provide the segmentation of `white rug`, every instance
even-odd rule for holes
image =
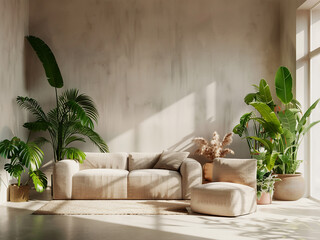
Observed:
[[[48,203],[33,213],[33,214],[38,215],[187,215],[190,205],[190,200],[53,200]]]

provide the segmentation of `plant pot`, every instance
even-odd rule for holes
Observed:
[[[262,192],[262,194],[260,198],[261,199],[257,199],[257,204],[260,205],[267,205],[272,203],[272,197],[271,193],[267,192]]]
[[[30,187],[28,186],[23,186],[17,187],[19,186],[13,184],[9,186],[9,191],[10,201],[13,202],[25,202],[29,200],[29,191]]]
[[[213,163],[205,163],[203,166],[203,177],[205,181],[212,182],[213,180]]]
[[[305,190],[305,182],[303,177],[301,173],[296,173],[298,174],[277,174],[277,178],[281,179],[282,180],[275,183],[274,199],[288,201],[294,201],[299,199],[304,196]]]

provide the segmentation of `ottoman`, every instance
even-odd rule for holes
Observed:
[[[191,189],[191,207],[192,211],[205,214],[223,216],[228,216],[233,217],[252,213],[256,211],[256,193],[255,189],[249,186],[244,185],[235,183],[225,182],[214,182],[205,184],[195,187]]]

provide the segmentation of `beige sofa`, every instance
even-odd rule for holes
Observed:
[[[178,171],[162,169],[153,169],[159,158],[161,153],[86,153],[86,159],[82,165],[77,162],[72,160],[63,160],[55,164],[53,176],[53,198],[56,199],[190,199],[190,191],[192,187],[202,184],[202,169],[200,164],[195,160],[188,158],[183,161]]]

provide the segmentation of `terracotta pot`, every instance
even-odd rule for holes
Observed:
[[[13,202],[25,202],[29,200],[29,186],[22,186],[18,187],[17,185],[10,185],[9,187],[9,191],[10,201]]]
[[[296,173],[298,174],[277,174],[277,177],[282,180],[275,183],[274,199],[288,201],[294,201],[299,199],[304,196],[305,190],[305,183],[304,178],[303,178],[301,173]]]
[[[203,177],[205,181],[212,182],[213,180],[213,163],[205,163],[203,166]]]
[[[260,198],[261,199],[257,199],[257,204],[260,205],[267,205],[272,203],[272,195],[270,193],[266,192],[262,192],[262,194]]]

